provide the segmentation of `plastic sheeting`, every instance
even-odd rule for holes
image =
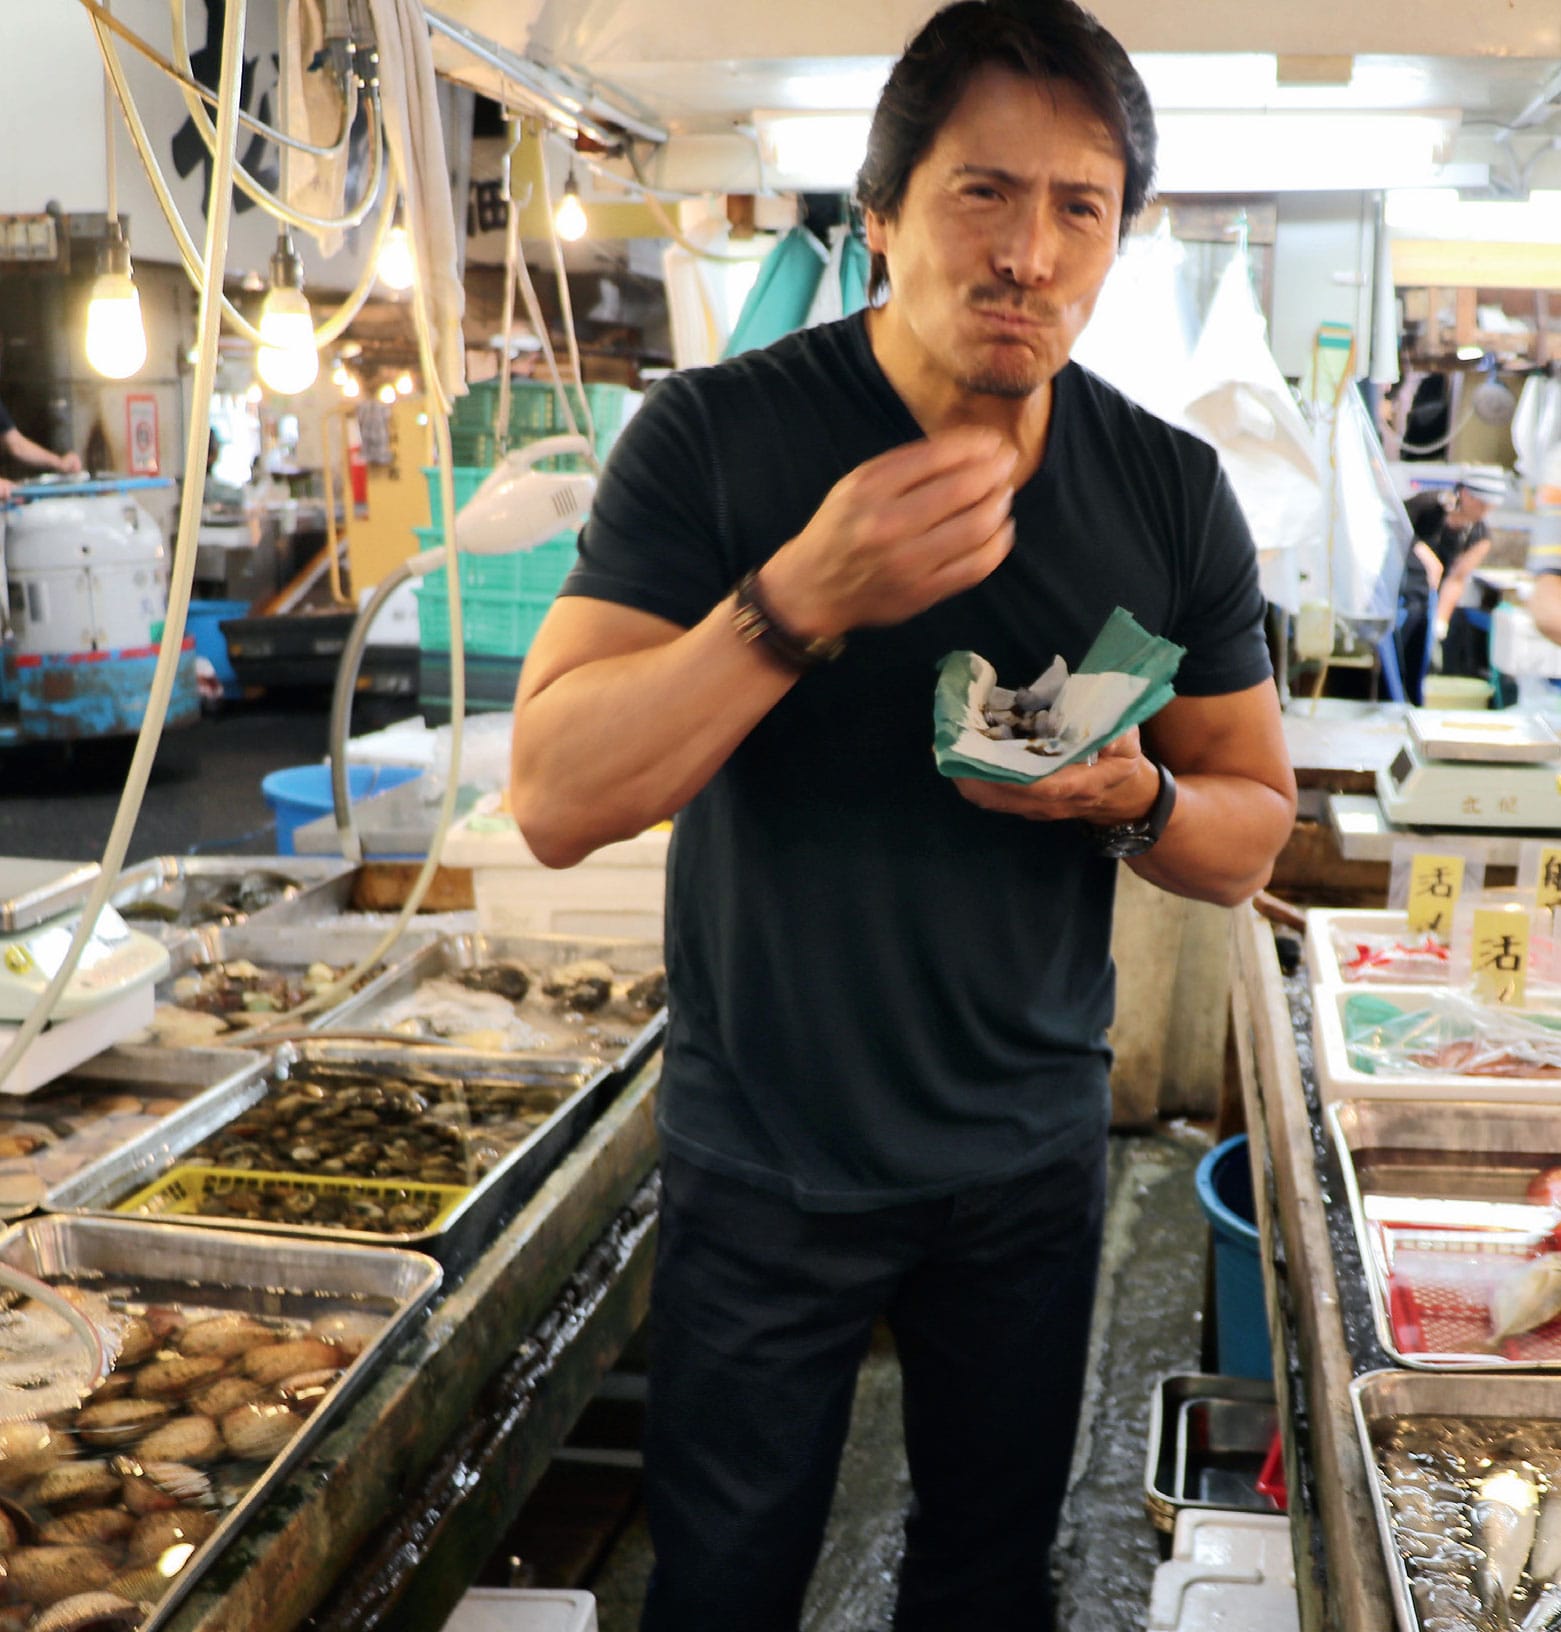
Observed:
[[[1302,594],[1307,600],[1327,600],[1335,616],[1363,626],[1375,639],[1391,631],[1396,617],[1399,586],[1414,533],[1403,503],[1397,495],[1378,436],[1354,383],[1348,381],[1332,404],[1319,413],[1314,429],[1318,462],[1326,471],[1328,553],[1322,583],[1303,573]]]
[[[864,244],[846,225],[831,228],[828,248],[807,227],[793,227],[768,256],[722,354],[727,357],[771,344],[790,332],[851,314],[865,306],[869,257]]]

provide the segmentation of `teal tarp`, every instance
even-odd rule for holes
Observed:
[[[866,246],[855,233],[846,233],[839,247],[838,263],[807,227],[792,227],[765,259],[755,284],[743,306],[722,356],[728,357],[767,345],[828,315],[847,315],[866,306],[866,288],[870,258]],[[838,303],[832,297],[834,292],[820,290],[825,276],[839,277]]]

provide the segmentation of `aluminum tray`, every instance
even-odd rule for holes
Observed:
[[[347,1030],[430,1047],[450,1046],[437,1040],[402,1037],[377,1019],[412,995],[427,981],[492,962],[516,960],[537,971],[584,959],[598,959],[610,965],[617,974],[644,974],[661,966],[664,954],[658,942],[631,940],[591,941],[555,936],[506,937],[464,936],[440,938],[398,964],[393,974],[345,1000],[319,1030],[326,1035]],[[614,1008],[607,1012],[619,1040],[600,1043],[583,1034],[586,1028],[558,1017],[548,1000],[530,994],[514,1007],[518,1017],[548,1035],[548,1043],[537,1049],[491,1050],[492,1057],[508,1059],[541,1058],[576,1058],[595,1063],[606,1059],[621,1073],[637,1069],[659,1044],[667,1022],[664,1008],[646,1020],[625,1018]]]
[[[1393,1533],[1392,1520],[1377,1471],[1375,1432],[1407,1416],[1440,1416],[1469,1419],[1550,1420],[1561,1422],[1561,1379],[1541,1376],[1458,1376],[1382,1370],[1365,1374],[1351,1382],[1350,1395],[1399,1632],[1423,1632],[1409,1588],[1409,1578]]]
[[[385,1314],[386,1322],[294,1435],[186,1563],[138,1630],[146,1632],[161,1626],[254,1510],[300,1460],[366,1380],[441,1283],[440,1267],[421,1254],[312,1243],[270,1235],[235,1236],[216,1231],[128,1221],[50,1218],[24,1222],[0,1235],[0,1259],[47,1280],[147,1285],[147,1265],[155,1265],[158,1288],[175,1283],[182,1301],[264,1314],[314,1317],[338,1308],[371,1305]]]
[[[262,967],[279,971],[302,971],[318,961],[344,971],[375,950],[384,932],[366,925],[342,927],[327,934],[299,925],[246,923],[232,926],[210,926],[188,933],[170,948],[170,973],[157,987],[158,1006],[172,1003],[172,983],[195,969],[231,960],[247,959]],[[361,988],[331,1007],[287,1023],[289,1031],[319,1031],[343,1003],[372,991],[393,976],[401,961],[412,957],[428,943],[425,935],[407,934],[393,945],[378,972],[370,975]],[[214,1034],[215,1047],[266,1046],[252,1040],[248,1029]],[[158,1043],[149,1036],[135,1041],[138,1047],[164,1049],[188,1046]],[[271,1023],[262,1019],[252,1030],[258,1033]]]
[[[179,940],[187,930],[216,922],[243,922],[255,914],[238,913],[216,920],[198,916],[200,908],[215,899],[214,893],[222,884],[236,884],[252,873],[274,874],[294,882],[300,889],[315,885],[349,868],[340,858],[318,857],[245,856],[201,857],[158,856],[122,870],[108,899],[135,927],[166,941]],[[137,907],[163,909],[172,916],[143,917],[135,911]]]
[[[0,1153],[12,1147],[7,1141],[41,1140],[36,1150],[0,1155],[0,1221],[23,1217],[40,1207],[50,1186],[65,1180],[109,1152],[143,1135],[179,1106],[156,1106],[158,1101],[192,1102],[204,1093],[237,1084],[268,1069],[265,1056],[239,1049],[111,1049],[94,1057],[21,1102],[0,1101]]]
[[[312,885],[292,897],[265,909],[249,921],[255,924],[300,926],[331,932],[342,928],[387,927],[397,914],[391,910],[375,910],[353,904],[365,893],[372,895],[371,883],[375,873],[397,865],[371,862],[333,875]],[[453,910],[425,910],[415,915],[412,923],[428,935],[476,933],[477,915],[474,906]],[[433,896],[439,887],[437,880],[429,895]]]
[[[435,1229],[389,1233],[199,1217],[199,1223],[224,1230],[424,1250],[449,1268],[466,1264],[485,1244],[491,1229],[530,1197],[623,1084],[621,1073],[604,1063],[585,1076],[578,1061],[555,1062],[477,1055],[454,1050],[417,1049],[312,1038],[279,1048],[268,1070],[244,1083],[207,1096],[164,1121],[157,1129],[97,1162],[47,1193],[44,1204],[48,1211],[124,1219],[114,1206],[182,1161],[189,1150],[261,1099],[271,1086],[316,1061],[370,1068],[391,1079],[411,1069],[448,1071],[455,1078],[506,1075],[526,1084],[562,1083],[569,1091],[556,1109],[516,1147],[503,1155]]]
[[[1274,1514],[1274,1502],[1254,1492],[1249,1502],[1236,1501],[1226,1489],[1217,1501],[1188,1494],[1188,1486],[1195,1481],[1198,1449],[1190,1443],[1189,1408],[1207,1407],[1206,1423],[1217,1428],[1223,1443],[1206,1448],[1239,1459],[1256,1476],[1271,1440],[1275,1421],[1275,1398],[1272,1384],[1265,1380],[1206,1374],[1173,1373],[1160,1377],[1152,1392],[1145,1476],[1145,1507],[1156,1529],[1172,1532],[1180,1510],[1242,1510]],[[1261,1450],[1256,1449],[1260,1426]]]
[[[1337,1101],[1325,1113],[1340,1160],[1380,1344],[1399,1364],[1418,1370],[1510,1371],[1514,1369],[1561,1368],[1561,1325],[1555,1322],[1509,1341],[1501,1354],[1482,1350],[1490,1331],[1486,1313],[1491,1292],[1502,1278],[1520,1272],[1555,1223],[1554,1211],[1525,1200],[1527,1181],[1546,1167],[1561,1166],[1561,1110],[1522,1103],[1385,1100]]]

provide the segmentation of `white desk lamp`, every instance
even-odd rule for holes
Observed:
[[[584,520],[595,492],[594,474],[541,472],[534,468],[539,461],[558,456],[589,453],[589,443],[581,436],[563,435],[543,439],[511,452],[485,479],[454,519],[454,546],[459,554],[496,555],[523,551],[543,543]],[[329,738],[333,807],[344,858],[361,862],[361,849],[351,815],[346,754],[352,699],[370,628],[391,594],[409,579],[424,577],[446,565],[447,548],[439,546],[400,563],[378,586],[360,610],[344,647],[334,689]],[[452,652],[452,661],[462,661],[462,654]]]

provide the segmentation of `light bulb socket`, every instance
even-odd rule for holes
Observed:
[[[580,190],[572,162],[563,187],[563,193],[565,197],[572,196],[579,199]]]
[[[302,290],[304,281],[302,265],[289,232],[284,229],[279,235],[277,247],[270,261],[271,289],[281,289],[285,288]]]
[[[108,274],[131,276],[132,270],[129,246],[122,224],[116,216],[107,221],[104,238],[98,248],[97,271],[99,275]]]

